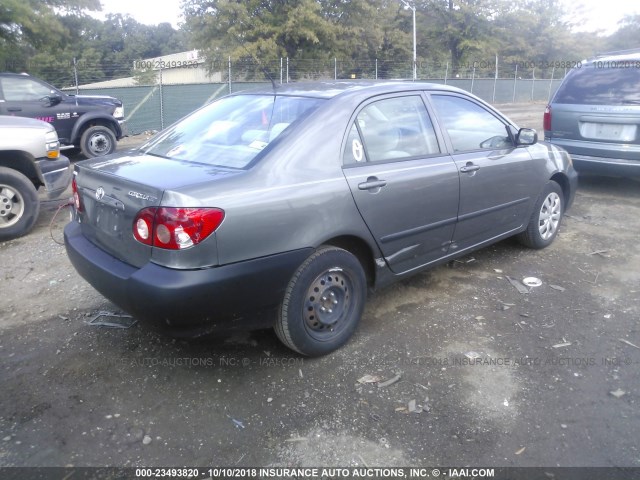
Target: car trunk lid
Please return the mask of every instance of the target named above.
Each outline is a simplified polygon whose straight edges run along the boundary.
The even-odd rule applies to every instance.
[[[234,172],[190,161],[186,169],[181,161],[141,154],[133,154],[127,156],[110,159],[96,159],[80,163],[76,167],[76,182],[81,204],[81,211],[79,218],[83,233],[90,241],[120,260],[137,267],[141,267],[151,259],[153,247],[137,242],[133,235],[133,227],[138,212],[145,208],[157,206],[167,206],[161,202],[168,192],[173,192],[177,189],[211,180],[217,177],[225,177]],[[171,195],[173,199],[180,198],[183,205],[170,205],[177,207],[197,207],[201,204],[187,194]]]

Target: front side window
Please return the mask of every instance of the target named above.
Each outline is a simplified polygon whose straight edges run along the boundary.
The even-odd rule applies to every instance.
[[[484,108],[477,104],[461,97],[446,95],[432,95],[434,107],[448,134],[455,152],[460,152],[484,149],[500,149],[512,147],[513,143],[507,131],[506,125]]]
[[[5,101],[38,101],[50,95],[52,91],[50,88],[25,76],[26,77],[8,77],[0,79]]]
[[[374,162],[421,157],[438,154],[440,151],[434,129],[424,104],[420,96],[395,97],[377,101],[370,104],[361,110],[350,129],[345,148],[343,159],[344,164],[353,164],[367,161]]]
[[[198,110],[164,132],[142,147],[145,153],[174,159],[234,168],[245,168],[269,143],[273,141],[291,124],[316,109],[324,100],[314,98],[248,94],[226,97]]]

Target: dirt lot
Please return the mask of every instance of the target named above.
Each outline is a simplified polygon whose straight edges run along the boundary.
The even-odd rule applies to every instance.
[[[48,225],[60,201],[45,202],[36,230],[26,237],[0,244],[0,466],[640,466],[640,254],[637,243],[640,230],[640,182],[625,179],[582,178],[575,204],[566,218],[557,241],[547,250],[531,252],[508,240],[447,265],[404,281],[371,297],[359,330],[351,342],[332,356],[304,360],[282,347],[270,331],[195,342],[174,341],[136,323],[131,329],[104,328],[87,323],[101,311],[118,312],[74,272],[61,245],[54,243]],[[540,128],[542,106],[504,106],[503,110],[522,126]],[[542,279],[542,285],[522,295],[507,281],[532,276]],[[63,211],[53,223],[52,236],[61,241],[61,230],[69,216]],[[382,389],[376,383],[362,383],[366,374],[383,381],[401,375],[400,380]]]

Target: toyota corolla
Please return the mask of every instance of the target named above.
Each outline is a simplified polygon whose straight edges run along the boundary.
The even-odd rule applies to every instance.
[[[568,154],[560,148],[538,141],[536,131],[517,127],[495,109],[462,90],[440,85],[405,82],[335,82],[290,84],[227,96],[198,110],[154,137],[137,150],[76,163],[73,187],[75,202],[74,220],[64,229],[68,256],[79,273],[103,295],[134,316],[163,326],[178,336],[196,336],[220,331],[274,327],[279,340],[295,351],[310,356],[325,354],[343,345],[357,328],[368,292],[513,235],[529,248],[543,248],[552,243],[575,193],[577,177]]]

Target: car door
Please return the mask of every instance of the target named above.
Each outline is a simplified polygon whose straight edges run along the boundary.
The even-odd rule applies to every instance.
[[[539,185],[544,183],[541,179],[546,173],[543,159],[533,159],[526,147],[515,147],[510,128],[507,123],[482,104],[462,94],[432,93],[430,97],[439,123],[446,134],[447,145],[460,173],[460,203],[457,224],[452,245],[452,251],[459,251],[474,247],[489,240],[514,233],[528,222],[528,213],[539,192]]]
[[[458,210],[459,188],[458,171],[450,156],[442,153],[440,146],[442,139],[437,136],[421,94],[416,93],[377,98],[360,107],[350,125],[346,137],[343,156],[344,173],[359,211],[375,239],[392,271],[401,273],[432,262],[447,254],[453,234]]]
[[[59,95],[63,100],[65,96],[49,85],[26,75],[13,75],[0,78],[0,84],[3,102],[0,102],[0,114],[20,116],[38,119],[52,124],[56,130],[61,140],[70,138],[71,130],[74,120],[73,107],[63,101],[56,101],[52,102],[48,99],[55,95]]]

